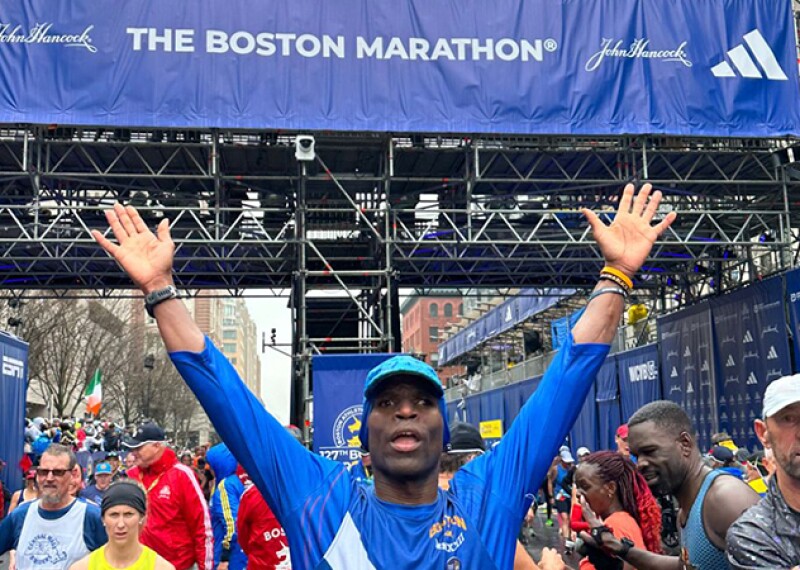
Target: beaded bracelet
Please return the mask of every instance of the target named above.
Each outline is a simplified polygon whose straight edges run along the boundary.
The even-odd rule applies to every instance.
[[[633,283],[630,277],[626,275],[621,271],[613,267],[609,266],[605,266],[601,271],[601,275],[612,275],[622,280],[628,290],[633,289]]]
[[[630,292],[630,288],[619,278],[614,275],[608,273],[599,275],[599,280],[606,280],[611,282],[618,286],[624,290],[628,293]]]

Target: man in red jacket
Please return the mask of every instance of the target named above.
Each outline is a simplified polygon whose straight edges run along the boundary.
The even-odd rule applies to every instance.
[[[141,483],[147,494],[147,517],[139,540],[174,565],[177,570],[186,570],[193,568],[200,570],[213,570],[213,541],[209,510],[193,470],[179,462],[174,451],[168,448],[164,431],[155,422],[144,422],[132,437],[123,442],[135,457],[136,466],[128,471],[128,477]]]

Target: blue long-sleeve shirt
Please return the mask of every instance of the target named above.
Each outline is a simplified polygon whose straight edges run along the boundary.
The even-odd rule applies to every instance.
[[[517,533],[530,502],[557,451],[581,409],[589,389],[608,352],[608,345],[589,344],[575,345],[570,337],[553,361],[539,386],[499,444],[490,452],[470,462],[455,475],[447,492],[440,490],[433,504],[413,506],[388,503],[375,496],[374,488],[357,484],[342,464],[314,455],[299,445],[248,390],[232,366],[207,338],[202,353],[178,352],[171,354],[172,360],[204,408],[223,440],[251,477],[285,529],[291,551],[293,569],[362,569],[385,568],[417,570],[421,568],[512,569]]]

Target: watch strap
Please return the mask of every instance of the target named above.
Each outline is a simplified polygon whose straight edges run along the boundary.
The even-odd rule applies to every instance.
[[[145,308],[148,314],[152,318],[154,318],[154,307],[167,300],[178,298],[180,297],[178,290],[172,285],[167,286],[167,287],[150,292],[145,298]]]
[[[619,540],[622,546],[620,550],[616,554],[617,557],[623,560],[625,560],[630,551],[635,545],[631,539],[627,537],[624,537]]]

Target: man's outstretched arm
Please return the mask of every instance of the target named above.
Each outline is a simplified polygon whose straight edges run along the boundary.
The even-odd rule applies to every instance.
[[[157,304],[154,311],[160,333],[176,367],[205,410],[220,435],[240,463],[244,466],[275,512],[285,516],[335,468],[333,464],[306,451],[286,432],[247,388],[230,363],[205,337],[181,301],[174,299]],[[168,223],[165,219],[159,224],[156,235],[150,231],[134,208],[115,204],[114,209],[105,213],[117,243],[111,241],[97,231],[92,232],[96,240],[119,263],[135,284],[145,295],[173,284],[172,269],[175,246],[170,236]],[[289,473],[280,465],[293,465]],[[263,436],[253,438],[253,432]]]
[[[174,284],[172,273],[175,246],[170,236],[168,219],[161,220],[157,228],[157,234],[153,234],[146,225],[134,207],[115,204],[113,209],[105,212],[107,220],[118,244],[113,243],[97,230],[92,230],[92,235],[98,242],[120,265],[144,295]],[[183,302],[177,299],[171,299],[156,305],[154,312],[161,335],[168,352],[201,352],[205,347],[204,335],[194,321]]]
[[[610,267],[622,273],[632,280],[648,256],[656,240],[675,220],[676,212],[670,212],[660,223],[652,224],[661,199],[661,192],[657,191],[651,195],[651,184],[644,184],[638,194],[634,196],[634,185],[628,184],[625,188],[613,221],[607,227],[597,214],[585,208],[583,212],[592,229],[595,240],[604,258],[606,267]],[[610,344],[616,332],[624,306],[624,298],[615,294],[603,294],[588,304],[583,314],[571,331],[576,344],[587,343]],[[615,286],[608,281],[599,281],[596,290]]]
[[[466,485],[467,473],[473,473],[490,488],[495,476],[500,500],[514,510],[525,495],[534,492],[545,476],[552,460],[580,411],[589,389],[606,357],[624,307],[623,295],[611,292],[599,293],[603,289],[622,290],[614,282],[600,280],[581,318],[573,328],[571,336],[549,366],[542,381],[494,452],[471,462],[456,475],[453,486]],[[584,210],[606,264],[616,272],[632,278],[647,258],[656,239],[677,217],[671,212],[659,224],[652,223],[661,199],[660,191],[651,195],[651,186],[647,183],[634,198],[634,186],[630,184],[624,190],[618,209],[610,225],[606,225],[592,211]]]

